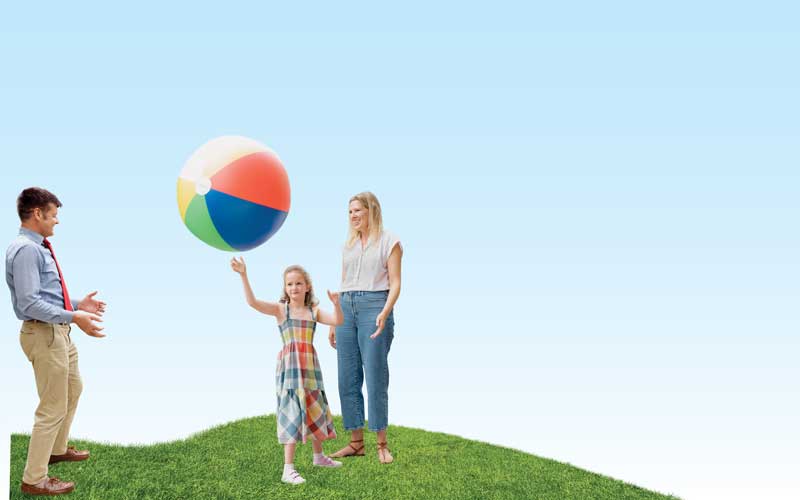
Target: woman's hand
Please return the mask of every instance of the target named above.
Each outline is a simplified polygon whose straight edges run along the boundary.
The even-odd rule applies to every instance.
[[[382,312],[376,317],[376,325],[377,329],[370,337],[371,339],[375,339],[381,334],[384,327],[386,318],[389,314],[384,311],[380,311]]]
[[[329,330],[329,342],[332,348],[336,349],[336,345],[335,328],[334,326],[331,326]]]
[[[246,266],[242,256],[238,260],[234,256],[231,260],[231,266],[232,270],[241,275],[246,275]]]

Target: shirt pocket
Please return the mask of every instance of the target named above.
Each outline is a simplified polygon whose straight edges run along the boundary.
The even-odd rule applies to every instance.
[[[42,271],[42,286],[48,286],[58,282],[60,287],[60,279],[57,267],[53,258],[49,256],[45,258],[45,262]]]

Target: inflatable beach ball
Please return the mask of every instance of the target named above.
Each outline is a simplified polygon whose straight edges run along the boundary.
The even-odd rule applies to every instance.
[[[181,217],[186,226],[196,237],[215,248],[228,251],[245,251],[259,246],[277,232],[287,217],[290,206],[290,187],[287,173],[276,153],[255,140],[237,136],[225,136],[211,140],[195,151],[185,164],[178,179],[177,190],[177,200]]]

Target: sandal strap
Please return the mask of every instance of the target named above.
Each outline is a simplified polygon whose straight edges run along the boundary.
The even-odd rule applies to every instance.
[[[363,440],[359,441],[355,441],[348,443],[348,445],[347,446],[352,449],[354,453],[357,453],[364,449],[364,445],[362,444],[363,445],[357,447],[353,446],[353,443],[363,442]]]

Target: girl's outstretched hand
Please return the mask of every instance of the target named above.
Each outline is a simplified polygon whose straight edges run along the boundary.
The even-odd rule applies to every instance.
[[[334,305],[337,306],[339,305],[340,297],[340,296],[339,292],[332,292],[328,289],[327,292],[329,298]]]
[[[241,275],[246,275],[246,266],[242,256],[238,260],[235,256],[231,260],[231,269]]]

